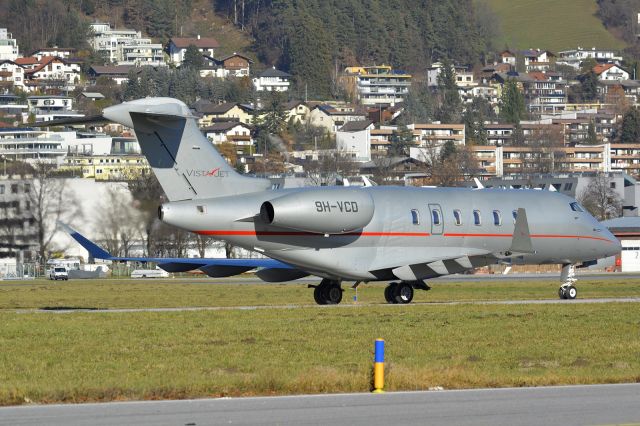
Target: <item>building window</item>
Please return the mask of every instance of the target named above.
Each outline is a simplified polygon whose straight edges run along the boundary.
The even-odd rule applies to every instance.
[[[4,185],[0,185],[0,194],[4,194],[5,192],[5,187]]]
[[[616,182],[612,182],[611,181],[610,186],[611,189],[615,189],[616,187]]]
[[[461,211],[457,209],[453,211],[453,212],[455,223],[455,225],[459,226],[462,225],[462,218]]]
[[[481,225],[481,218],[480,211],[478,210],[474,210],[473,213],[474,225],[479,226]]]
[[[420,221],[419,220],[419,213],[417,209],[412,209],[411,212],[412,219],[412,223],[415,225],[419,225]]]
[[[18,185],[16,184],[12,184],[11,187],[11,193],[13,194],[17,194],[18,192]]]

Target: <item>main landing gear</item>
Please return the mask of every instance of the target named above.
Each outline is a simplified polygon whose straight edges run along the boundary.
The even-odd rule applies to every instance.
[[[415,281],[411,282],[405,281],[399,282],[391,282],[385,289],[384,293],[386,301],[391,304],[407,304],[412,301],[414,294],[414,289],[430,290],[430,287],[423,281]]]
[[[323,279],[319,285],[315,286],[314,291],[314,298],[317,304],[322,305],[328,305],[337,304],[341,303],[343,290],[342,290],[340,282],[335,280]]]
[[[574,284],[577,280],[575,277],[575,269],[574,265],[570,264],[565,264],[562,266],[561,277],[562,284],[559,289],[558,292],[560,299],[575,299],[577,296],[577,290]]]

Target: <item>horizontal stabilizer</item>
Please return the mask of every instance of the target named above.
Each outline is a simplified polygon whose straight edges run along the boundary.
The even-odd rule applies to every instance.
[[[517,211],[516,221],[515,223],[512,242],[509,251],[513,253],[534,253],[532,242],[530,235],[526,212],[524,208],[519,208]]]
[[[266,282],[281,282],[290,281],[305,277],[311,274],[307,273],[307,272],[296,269],[268,268],[262,269],[256,272],[256,275],[262,280]]]
[[[111,254],[104,250],[72,228],[66,224],[58,221],[58,226],[62,227],[63,229],[83,247],[87,250],[92,257],[98,259],[109,260],[113,258]]]
[[[251,266],[243,266],[221,265],[207,265],[199,268],[202,271],[209,276],[219,278],[233,276],[246,272],[255,268]]]
[[[53,120],[34,123],[29,126],[36,127],[52,127],[67,126],[76,125],[99,124],[103,124],[109,122],[109,120],[101,114],[100,115],[96,115],[81,117],[76,117]]]

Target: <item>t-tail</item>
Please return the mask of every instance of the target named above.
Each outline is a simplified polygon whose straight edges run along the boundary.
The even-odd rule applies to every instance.
[[[147,159],[166,195],[170,201],[219,197],[263,191],[271,188],[270,180],[242,176],[225,160],[199,130],[196,118],[182,101],[170,98],[145,98],[109,107],[104,110],[103,115],[106,119],[119,123],[134,129],[143,154]]]

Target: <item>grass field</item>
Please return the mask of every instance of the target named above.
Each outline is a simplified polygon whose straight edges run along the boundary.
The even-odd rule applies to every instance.
[[[257,310],[201,311],[196,312],[64,313],[14,310],[50,306],[89,307],[225,306],[257,304],[311,303],[311,291],[300,285],[212,285],[164,280],[129,283],[125,281],[106,280],[100,281],[0,283],[0,405],[34,402],[71,402],[243,395],[368,391],[370,387],[373,339],[381,337],[387,341],[386,390],[428,389],[432,387],[461,388],[640,381],[640,311],[637,303],[530,305],[407,305],[383,306],[367,304],[346,309],[305,306],[292,309],[272,308]],[[520,282],[483,282],[441,283],[422,296],[425,300],[446,297],[457,301],[514,298],[544,298],[558,286],[552,282],[538,281]],[[637,297],[640,293],[640,280],[607,280],[600,283],[583,281],[580,287],[583,293]],[[374,286],[358,292],[361,297],[382,300],[382,286]]]
[[[594,15],[597,11],[597,5],[595,0],[572,0],[568,1],[548,0],[531,1],[527,0],[485,0],[499,17],[502,36],[498,42],[497,46],[521,49],[534,48],[548,49],[554,52],[579,47],[588,48],[595,47],[602,48],[621,49],[625,47],[625,43],[615,37],[605,29],[601,21]]]
[[[210,280],[198,278],[185,279],[141,280],[72,280],[67,282],[42,280],[28,281],[0,282],[0,309],[84,308],[89,309],[130,308],[235,306],[314,305],[312,290],[305,284],[244,284],[240,285],[212,284]],[[433,282],[431,292],[416,291],[414,302],[441,302],[452,301],[556,299],[559,280],[533,280],[458,282]],[[579,298],[607,297],[640,297],[640,280],[630,280],[622,276],[618,279],[582,279],[578,280]],[[358,288],[358,303],[384,303],[383,284],[367,284]],[[345,285],[343,303],[353,303],[354,290]]]

